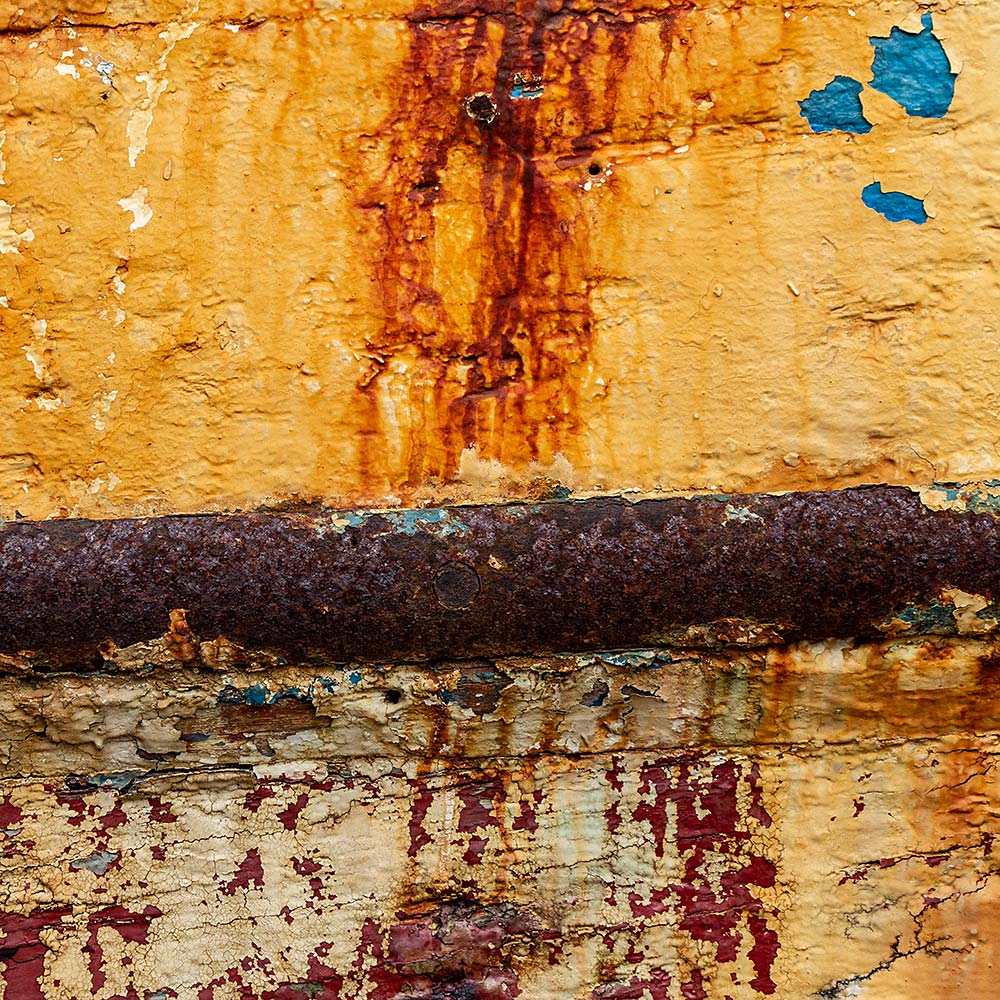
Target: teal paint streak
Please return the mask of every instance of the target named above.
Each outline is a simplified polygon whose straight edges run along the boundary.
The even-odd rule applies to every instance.
[[[470,530],[468,526],[460,521],[448,510],[440,508],[392,511],[368,512],[358,512],[352,511],[338,512],[333,516],[331,526],[334,531],[339,533],[363,527],[374,519],[380,519],[388,524],[391,530],[398,534],[412,536],[420,532],[428,532],[443,537],[467,534]]]
[[[965,486],[959,483],[937,483],[928,488],[941,493],[947,502],[959,502],[968,512],[987,514],[994,516],[1000,516],[1000,494],[988,491],[1000,488],[1000,480],[987,480],[980,484]]]
[[[453,518],[448,510],[439,509],[411,510],[384,513],[380,515],[402,535],[414,535],[421,531],[430,531],[435,534],[443,536],[467,534],[470,530],[467,525]]]

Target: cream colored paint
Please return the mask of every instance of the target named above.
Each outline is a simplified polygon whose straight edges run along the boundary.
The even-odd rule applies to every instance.
[[[379,671],[356,664],[288,663],[220,641],[200,643],[195,662],[179,665],[165,641],[114,651],[102,675],[29,675],[12,660],[0,677],[3,845],[0,855],[0,936],[26,914],[43,922],[36,984],[44,1000],[174,992],[180,1000],[262,999],[295,984],[307,992],[337,974],[342,1000],[412,997],[428,968],[441,988],[485,981],[473,931],[447,933],[448,906],[473,905],[472,927],[493,928],[497,913],[521,915],[525,929],[494,932],[493,975],[513,976],[522,998],[597,1000],[617,989],[642,1000],[685,1000],[680,987],[700,980],[709,1000],[918,999],[947,983],[950,997],[988,997],[996,961],[997,701],[991,694],[999,647],[995,639],[939,638],[863,645],[834,641],[730,655],[663,651],[499,660],[486,703],[456,699],[476,664],[398,665]],[[458,949],[453,963],[418,938],[411,959],[373,954],[365,944],[421,923]],[[732,953],[701,936],[690,912],[737,932]],[[396,990],[378,975],[400,970],[412,979]],[[708,902],[745,883],[726,910]],[[701,909],[684,910],[687,890],[703,893]],[[773,933],[773,961],[753,949],[768,936]],[[243,703],[249,691],[263,692],[264,706]],[[700,824],[701,836],[680,836],[685,824]],[[591,696],[600,683],[609,690],[599,705]]]

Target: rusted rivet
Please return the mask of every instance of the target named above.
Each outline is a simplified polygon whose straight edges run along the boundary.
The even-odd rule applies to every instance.
[[[449,609],[456,610],[468,607],[481,590],[479,576],[473,568],[461,563],[448,563],[438,571],[434,579],[434,590],[440,604]]]
[[[602,173],[602,167],[597,162],[591,162],[588,168],[588,172],[590,175],[595,177]]]
[[[477,92],[465,98],[463,104],[466,113],[474,120],[483,125],[489,125],[495,120],[498,110],[497,106],[491,95],[485,92]]]

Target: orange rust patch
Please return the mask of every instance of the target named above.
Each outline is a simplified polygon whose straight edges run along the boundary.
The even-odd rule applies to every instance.
[[[611,135],[620,83],[643,24],[658,24],[664,73],[677,21],[692,6],[622,17],[603,11],[571,14],[561,3],[520,0],[512,9],[474,15],[468,5],[450,2],[416,12],[408,21],[409,52],[391,86],[400,98],[382,127],[391,135],[388,168],[360,194],[359,205],[377,217],[383,251],[374,273],[385,321],[380,335],[366,343],[370,364],[358,383],[366,409],[358,459],[367,482],[393,478],[384,426],[387,381],[405,381],[405,405],[412,428],[397,489],[408,496],[428,478],[453,479],[463,450],[474,447],[480,458],[516,465],[553,459],[579,430],[578,396],[594,334],[590,289],[602,276],[599,251],[592,244],[587,192],[597,183],[615,184],[597,153]],[[528,79],[538,97],[516,96]]]

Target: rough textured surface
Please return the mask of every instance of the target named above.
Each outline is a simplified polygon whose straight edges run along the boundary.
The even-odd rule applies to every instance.
[[[985,634],[996,630],[1000,613],[1000,528],[995,487],[915,491],[889,487],[771,496],[732,495],[629,502],[619,499],[383,512],[307,511],[283,514],[160,517],[142,520],[21,522],[0,525],[0,652],[67,665],[113,661],[116,647],[167,635],[181,661],[195,658],[195,637],[224,633],[228,639],[291,654],[319,648],[327,657],[372,661],[622,648],[653,644],[760,646],[789,639],[936,633]]]
[[[981,1000],[996,994],[1000,640],[996,639],[998,456],[998,8],[984,1],[904,2],[485,0],[0,0],[0,999],[5,1000],[848,1000]],[[861,483],[898,486],[811,498],[733,493],[842,488]],[[528,506],[462,514],[455,504],[529,501]]]
[[[0,96],[4,190],[0,214],[2,322],[0,505],[5,516],[105,515],[246,508],[291,497],[344,506],[512,498],[558,482],[577,491],[673,488],[749,490],[986,477],[995,473],[1000,420],[993,383],[998,360],[997,219],[998,18],[988,2],[943,3],[925,27],[912,3],[594,3],[322,0],[48,0],[0,8]],[[799,104],[837,78],[856,80],[866,134],[811,125]],[[861,201],[872,184],[920,201],[928,222],[893,222]],[[480,119],[466,109],[476,93],[486,95]]]
[[[991,640],[953,639],[861,645],[828,642],[725,657],[665,652],[373,669],[317,663],[211,671],[173,668],[165,651],[138,650],[132,666],[94,677],[6,677],[0,687],[6,777],[0,791],[3,889],[0,970],[4,1000],[83,997],[206,1000],[557,998],[640,1000],[921,997],[946,982],[951,997],[990,996],[996,960],[997,857],[997,645]]]

